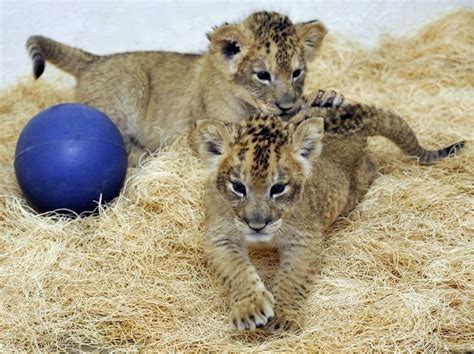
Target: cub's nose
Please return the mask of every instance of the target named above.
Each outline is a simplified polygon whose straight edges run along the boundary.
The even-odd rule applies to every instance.
[[[249,227],[251,229],[257,233],[264,229],[270,222],[270,220],[261,221],[259,220],[251,220],[245,219],[245,221]]]

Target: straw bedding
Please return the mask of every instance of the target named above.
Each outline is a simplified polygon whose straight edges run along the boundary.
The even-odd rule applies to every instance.
[[[228,324],[228,302],[208,270],[201,246],[203,221],[201,201],[203,170],[182,139],[173,146],[144,161],[138,169],[130,169],[124,192],[110,207],[101,209],[99,215],[71,220],[37,215],[29,208],[18,189],[12,167],[15,141],[26,121],[40,110],[59,102],[72,100],[72,90],[52,80],[24,81],[0,93],[0,174],[0,350],[57,350],[61,349],[158,350],[340,350],[357,351],[369,348],[382,351],[474,350],[474,180],[473,176],[474,138],[474,11],[460,10],[431,23],[415,36],[401,39],[386,38],[376,50],[366,50],[338,38],[329,38],[322,51],[322,58],[311,65],[312,74],[308,80],[308,90],[324,87],[338,90],[355,99],[392,109],[407,119],[425,146],[435,149],[465,138],[467,146],[461,155],[429,167],[418,166],[407,158],[392,144],[381,138],[373,138],[371,147],[379,163],[379,177],[358,209],[329,229],[323,266],[307,308],[307,324],[302,334],[269,335],[264,333],[240,334]],[[276,268],[275,253],[265,252],[253,256],[265,278],[270,279]]]

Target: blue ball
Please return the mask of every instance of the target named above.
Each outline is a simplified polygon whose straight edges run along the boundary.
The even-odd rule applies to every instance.
[[[86,105],[69,103],[56,105],[41,112],[30,120],[21,133],[16,146],[14,168],[19,185],[30,204],[40,212],[62,209],[62,213],[71,210],[77,213],[95,210],[99,201],[107,203],[118,195],[123,185],[127,168],[127,152],[122,136],[113,122],[103,113]]]

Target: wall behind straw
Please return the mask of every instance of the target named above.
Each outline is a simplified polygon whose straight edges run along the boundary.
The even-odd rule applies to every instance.
[[[474,7],[474,2],[470,0],[415,1],[399,0],[368,1],[332,0],[297,1],[270,1],[266,0],[248,1],[144,1],[124,0],[112,1],[74,0],[0,0],[0,87],[4,87],[15,83],[18,77],[29,75],[32,70],[24,46],[29,35],[42,34],[98,54],[134,50],[162,50],[200,52],[206,49],[207,41],[204,34],[217,24],[227,21],[235,21],[256,10],[269,9],[288,13],[294,21],[302,21],[317,18],[324,22],[331,31],[356,40],[369,47],[375,46],[382,35],[388,33],[397,36],[409,34],[435,18],[453,9],[461,7]],[[50,68],[45,72],[47,76],[56,75],[55,71]]]

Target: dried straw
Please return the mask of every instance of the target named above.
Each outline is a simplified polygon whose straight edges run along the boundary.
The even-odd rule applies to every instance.
[[[427,147],[440,147],[464,138],[468,143],[461,156],[427,167],[418,166],[403,156],[399,150],[381,138],[373,139],[371,147],[380,165],[380,176],[360,206],[346,218],[339,221],[329,232],[322,270],[308,305],[308,323],[303,333],[297,335],[239,334],[228,323],[228,305],[222,292],[208,272],[201,246],[203,219],[201,204],[203,171],[182,140],[130,171],[124,192],[110,207],[101,209],[98,216],[74,219],[37,215],[29,208],[17,187],[12,167],[15,141],[26,121],[40,110],[56,103],[72,100],[72,90],[55,82],[26,80],[0,93],[0,113],[2,126],[0,136],[0,350],[46,351],[79,349],[88,350],[256,350],[359,351],[365,349],[384,351],[458,351],[474,349],[474,180],[473,172],[474,108],[474,11],[460,10],[430,24],[414,37],[399,39],[386,38],[377,50],[367,50],[339,39],[329,38],[322,52],[322,59],[314,63],[307,89],[334,88],[359,101],[373,103],[396,111],[407,119]],[[276,267],[273,253],[265,252],[254,256],[265,278],[271,277]]]

